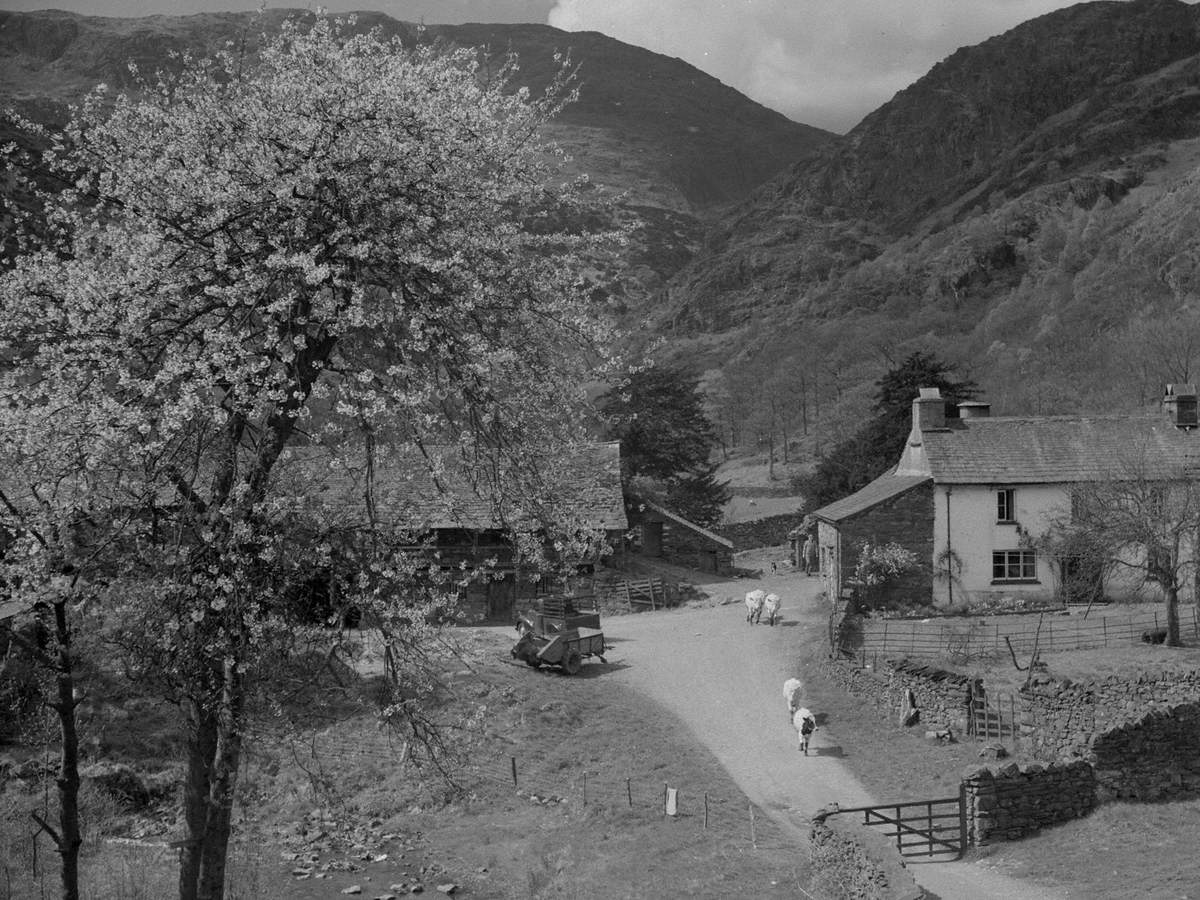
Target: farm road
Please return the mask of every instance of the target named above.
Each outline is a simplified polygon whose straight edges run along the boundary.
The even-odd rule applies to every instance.
[[[604,619],[605,636],[616,646],[607,658],[627,664],[606,675],[629,685],[680,717],[699,741],[709,748],[749,798],[795,837],[798,848],[807,844],[808,820],[813,812],[834,800],[844,807],[921,798],[894,797],[872,798],[838,757],[854,753],[852,748],[838,746],[835,722],[816,731],[808,757],[799,754],[781,691],[784,680],[797,674],[795,663],[802,642],[823,639],[825,623],[819,579],[788,571],[752,582],[741,580],[704,585],[711,598],[736,597],[738,602],[706,608],[691,608]],[[923,886],[944,900],[1055,900],[1069,896],[1040,886],[1012,880],[978,862],[912,863],[909,868]],[[743,595],[755,586],[778,593],[783,600],[783,626],[746,625]]]

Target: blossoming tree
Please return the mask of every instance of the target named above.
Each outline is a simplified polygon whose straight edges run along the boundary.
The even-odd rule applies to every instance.
[[[138,534],[116,542],[129,562],[112,576],[126,609],[126,632],[184,710],[188,729],[180,897],[222,897],[233,794],[257,663],[288,639],[281,603],[316,574],[335,572],[341,591],[385,628],[394,663],[410,684],[391,712],[404,713],[421,690],[420,648],[427,634],[431,592],[412,589],[440,572],[381,511],[373,474],[382,466],[427,466],[436,484],[452,476],[471,482],[529,556],[541,552],[547,536],[568,557],[596,537],[555,499],[564,448],[581,438],[575,425],[585,386],[613,366],[610,331],[594,310],[582,272],[615,236],[561,225],[586,203],[582,186],[557,176],[557,152],[539,142],[538,129],[570,97],[565,73],[544,97],[511,87],[512,67],[485,74],[474,51],[411,47],[319,16],[307,25],[291,21],[250,55],[232,48],[209,59],[189,59],[133,96],[91,95],[35,166],[64,180],[66,190],[43,197],[48,219],[0,282],[0,388],[27,453],[52,457],[62,449],[42,423],[70,421],[80,469],[106,480],[98,500],[132,510]],[[350,469],[363,473],[360,493],[348,498],[326,488],[326,477]]]

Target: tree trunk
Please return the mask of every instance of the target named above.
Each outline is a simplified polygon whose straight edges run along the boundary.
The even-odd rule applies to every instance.
[[[1166,645],[1174,647],[1181,646],[1179,613],[1178,606],[1178,587],[1173,584],[1165,591],[1167,628]]]
[[[179,900],[197,900],[198,894],[204,838],[207,829],[209,784],[217,743],[217,718],[198,700],[188,700],[186,706],[188,732],[187,741],[187,769],[184,782],[183,807],[185,842],[181,849],[180,859]]]
[[[198,900],[223,900],[234,795],[236,787],[241,747],[241,717],[244,701],[244,684],[232,660],[227,660],[223,677],[223,687],[216,734],[217,740],[210,776],[207,806],[208,818],[202,848],[198,886]]]
[[[65,599],[54,604],[57,644],[56,677],[57,700],[53,705],[59,716],[61,739],[59,775],[56,780],[60,807],[59,816],[60,832],[57,839],[57,849],[61,857],[62,900],[79,900],[78,860],[82,840],[80,831],[78,799],[80,783],[78,747],[78,735],[75,716],[76,703],[70,640]]]

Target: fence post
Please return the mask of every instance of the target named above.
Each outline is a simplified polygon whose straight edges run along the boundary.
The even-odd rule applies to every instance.
[[[882,645],[885,653],[888,653],[887,644],[888,621],[885,618],[883,625]]]
[[[704,794],[704,828],[707,829],[709,822],[709,815],[708,796],[706,791]]]
[[[969,836],[967,819],[966,786],[965,782],[960,781],[959,794],[959,806],[960,842],[959,859],[963,856],[967,848]]]
[[[511,774],[514,788],[518,787],[516,756],[510,756],[511,770]]]
[[[626,781],[627,793],[629,808],[633,808],[631,789],[631,779],[627,777]]]
[[[1101,619],[1103,628],[1104,647],[1107,648],[1108,644],[1107,635],[1107,625],[1106,618],[1102,615]]]

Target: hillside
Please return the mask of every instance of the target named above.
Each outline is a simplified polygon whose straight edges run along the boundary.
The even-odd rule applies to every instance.
[[[494,54],[514,52],[520,61],[518,83],[539,91],[556,71],[555,53],[564,52],[579,69],[580,97],[555,124],[555,135],[575,151],[579,168],[618,190],[631,190],[633,202],[700,214],[717,205],[744,198],[751,190],[832,135],[795,122],[756,103],[690,65],[595,33],[570,33],[539,25],[441,25],[421,29],[379,13],[357,13],[359,29],[378,27],[407,40],[440,41],[487,48]],[[0,12],[0,100],[38,104],[49,113],[53,105],[74,101],[99,81],[125,89],[132,83],[127,64],[132,60],[144,74],[168,65],[171,51],[209,52],[229,41],[251,40],[258,29],[275,27],[284,16],[300,14],[300,10],[268,10],[260,28],[251,14],[225,13],[127,19],[91,17],[51,10],[31,13]]]
[[[864,388],[893,361],[912,349],[927,349],[963,365],[1002,411],[1037,411],[1145,403],[1166,381],[1194,378],[1198,359],[1167,367],[1162,339],[1200,334],[1190,265],[1199,239],[1192,218],[1200,113],[1200,8],[1174,0],[1082,4],[1042,16],[974,47],[960,49],[859,124],[767,184],[705,235],[705,250],[674,278],[660,305],[660,329],[676,334],[675,353],[761,382],[783,369],[794,373],[791,389],[845,398],[861,410]]]
[[[462,25],[418,29],[379,14],[361,14],[359,27],[377,26],[411,40],[447,41],[519,54],[522,81],[537,90],[551,74],[555,50],[568,50],[580,67],[581,96],[548,131],[573,157],[572,168],[625,195],[624,214],[639,227],[611,288],[630,317],[652,316],[645,338],[665,337],[665,350],[703,377],[712,415],[732,448],[785,440],[809,456],[848,433],[865,409],[873,381],[912,349],[928,350],[960,365],[1001,413],[1131,407],[1152,401],[1165,381],[1193,380],[1200,371],[1200,296],[1197,283],[1196,165],[1200,160],[1200,7],[1173,0],[1085,3],[1045,15],[948,57],[841,138],[797,124],[756,104],[688,65],[593,33],[566,33],[544,26]],[[166,64],[168,50],[213,48],[250,30],[251,16],[233,14],[110,20],[43,11],[0,14],[0,93],[50,119],[93,83],[130,84],[123,62],[132,57],[143,71]],[[268,11],[267,26],[286,13]]]

